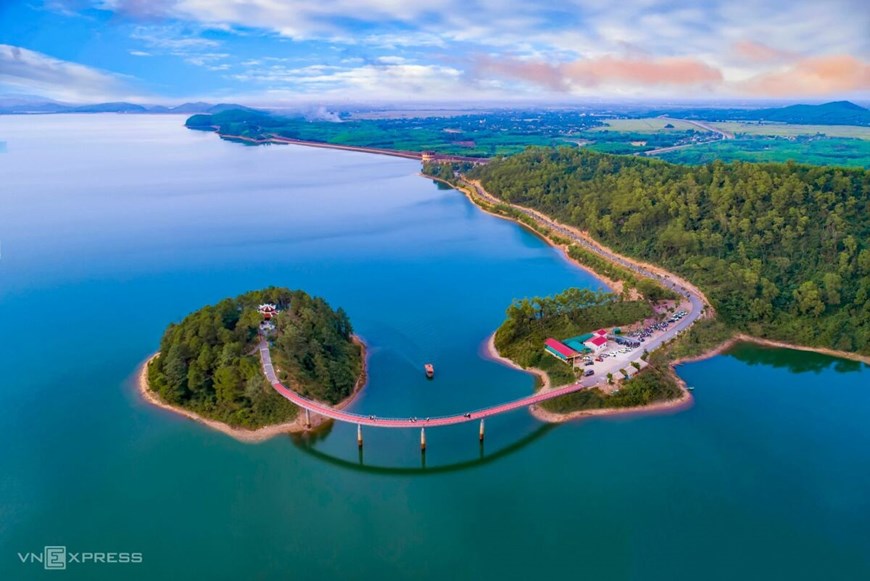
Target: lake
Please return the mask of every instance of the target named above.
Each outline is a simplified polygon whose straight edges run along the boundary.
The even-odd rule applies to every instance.
[[[524,579],[549,577],[627,579],[870,579],[870,392],[869,367],[816,354],[741,346],[727,354],[679,368],[697,400],[691,409],[668,415],[595,419],[548,427],[523,410],[488,420],[485,446],[477,444],[477,423],[427,431],[428,451],[421,458],[418,432],[368,429],[362,454],[356,448],[356,427],[337,425],[310,437],[280,437],[258,445],[245,444],[142,402],[134,387],[136,368],[156,349],[165,326],[207,303],[271,284],[303,289],[345,309],[370,348],[370,383],[351,409],[365,414],[426,417],[470,410],[531,393],[532,377],[484,359],[479,350],[514,298],[559,292],[569,286],[604,287],[529,232],[478,210],[463,196],[419,176],[419,163],[380,156],[291,146],[246,147],[186,129],[180,116],[60,115],[0,117],[0,245],[0,440],[0,579],[42,578],[46,573],[39,563],[22,563],[19,555],[65,545],[68,552],[141,552],[143,564],[70,564],[62,577],[73,579],[333,579]],[[421,370],[426,360],[437,364],[437,380],[427,383]]]

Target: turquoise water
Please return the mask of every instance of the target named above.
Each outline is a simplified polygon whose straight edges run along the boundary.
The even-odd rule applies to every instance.
[[[345,308],[371,348],[370,384],[353,407],[362,413],[421,416],[463,411],[530,393],[532,378],[480,358],[479,349],[513,298],[599,284],[522,228],[479,212],[464,197],[418,176],[414,162],[353,153],[289,147],[243,147],[183,129],[180,116],[0,116],[0,138],[9,145],[0,160],[0,370],[0,578],[165,579],[327,578],[368,579],[523,579],[548,577],[635,579],[860,579],[870,577],[870,437],[866,428],[870,399],[868,367],[811,354],[748,347],[679,369],[695,390],[696,406],[679,414],[583,421],[549,428],[520,411],[488,421],[485,447],[478,446],[476,424],[429,431],[426,458],[419,454],[417,432],[367,430],[362,456],[355,446],[355,427],[337,425],[313,438],[279,438],[249,446],[140,402],[132,384],[136,367],[156,347],[165,325],[206,303],[271,284],[303,288]],[[71,564],[64,574],[21,563],[17,553],[38,552],[46,545],[66,545],[69,551],[141,551],[142,565]],[[436,363],[438,380],[427,383],[420,369],[425,360]]]

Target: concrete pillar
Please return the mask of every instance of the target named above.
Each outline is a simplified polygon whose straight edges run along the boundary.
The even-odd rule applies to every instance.
[[[482,417],[480,421],[479,434],[479,439],[482,443],[484,440],[484,436],[485,432],[484,425],[484,420]]]
[[[305,425],[307,429],[310,429],[311,425],[311,423],[310,410],[306,408],[305,411]]]
[[[421,428],[421,451],[425,453],[426,447],[426,443],[425,428]]]
[[[363,441],[361,428],[361,424],[358,424],[357,437],[358,447],[361,448],[363,447]]]

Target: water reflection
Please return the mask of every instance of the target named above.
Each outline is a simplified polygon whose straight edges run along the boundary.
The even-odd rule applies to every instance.
[[[396,476],[445,474],[482,466],[506,457],[531,444],[542,437],[556,426],[555,424],[545,424],[519,440],[489,455],[485,454],[484,443],[479,443],[479,459],[462,461],[451,464],[436,466],[427,466],[425,453],[421,453],[421,467],[397,467],[365,465],[363,450],[359,450],[357,463],[328,454],[317,448],[313,445],[325,436],[320,436],[316,433],[297,435],[291,435],[292,440],[298,449],[310,456],[334,466],[354,471],[374,474]]]
[[[794,373],[803,373],[810,372],[819,373],[832,366],[835,371],[841,373],[861,371],[865,365],[860,362],[846,359],[842,359],[815,352],[769,347],[748,343],[737,344],[725,354],[751,366],[760,365],[789,370]]]

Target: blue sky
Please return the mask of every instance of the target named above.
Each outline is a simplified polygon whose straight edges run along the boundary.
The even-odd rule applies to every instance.
[[[870,91],[870,12],[863,0],[667,0],[412,0],[1,0],[0,5],[0,93],[33,94],[71,102],[122,100],[172,103],[189,100],[233,100],[258,104],[301,102],[542,100],[566,102],[586,99],[637,98],[698,99],[706,98],[867,99]]]

